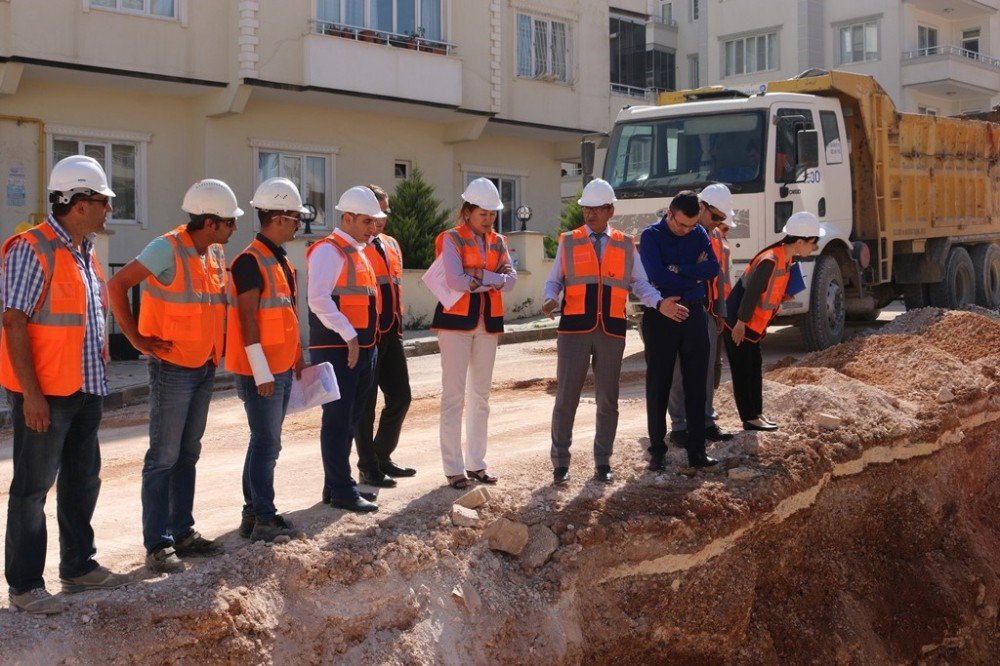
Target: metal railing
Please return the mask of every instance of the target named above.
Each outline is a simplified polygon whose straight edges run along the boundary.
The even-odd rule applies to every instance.
[[[630,97],[643,100],[651,104],[655,104],[660,93],[669,91],[669,89],[665,89],[654,87],[639,87],[616,83],[611,82],[610,89],[612,94]]]
[[[316,19],[311,19],[312,30],[315,34],[328,35],[364,42],[380,44],[400,48],[405,48],[422,52],[445,55],[453,55],[457,49],[457,45],[447,42],[428,39],[417,34],[405,34],[389,32],[360,26],[354,26]]]
[[[677,21],[672,18],[665,18],[661,16],[653,14],[650,18],[650,22],[666,26],[672,28],[677,28],[678,26]]]
[[[957,45],[941,45],[939,46],[927,47],[903,52],[903,60],[915,60],[926,57],[942,55],[952,55],[964,57],[986,65],[991,67],[1000,69],[1000,59],[977,52],[969,50]]]

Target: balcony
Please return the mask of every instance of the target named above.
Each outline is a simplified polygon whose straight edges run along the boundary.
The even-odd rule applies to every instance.
[[[448,106],[459,106],[462,101],[462,61],[453,55],[456,47],[451,43],[425,39],[418,35],[405,35],[314,20],[312,34],[306,36],[304,48],[304,73],[305,85],[332,90],[354,92]]]
[[[641,104],[656,105],[660,92],[665,92],[668,90],[652,87],[639,87],[616,83],[610,83],[610,91],[612,96],[629,98],[631,104]]]
[[[1000,59],[989,56],[954,45],[944,45],[902,52],[902,84],[932,95],[953,97],[958,99],[996,95],[1000,90]]]
[[[948,20],[962,21],[996,13],[1000,8],[1000,0],[950,0],[946,2],[941,0],[904,0],[905,4]]]
[[[658,47],[671,50],[676,51],[678,47],[678,29],[676,21],[653,16],[646,24],[646,39],[647,47]]]

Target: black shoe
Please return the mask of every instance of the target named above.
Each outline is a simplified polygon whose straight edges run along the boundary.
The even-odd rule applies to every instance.
[[[211,557],[220,555],[224,553],[223,547],[215,541],[203,538],[198,532],[192,529],[186,536],[174,542],[174,550],[179,557]]]
[[[389,488],[395,487],[397,483],[394,479],[380,472],[376,474],[369,474],[363,473],[359,474],[359,480],[360,484],[376,487]]]
[[[378,505],[367,500],[359,496],[351,498],[331,498],[330,503],[331,507],[337,508],[360,513],[374,512],[378,510]]]
[[[242,515],[241,522],[239,528],[238,533],[241,538],[248,539],[251,537],[256,521],[255,515]]]
[[[610,484],[614,482],[614,475],[609,465],[597,465],[594,478],[601,483]]]
[[[649,463],[648,470],[655,472],[663,471],[666,469],[665,454],[653,454]]]
[[[759,419],[756,419],[752,421],[744,421],[743,426],[744,430],[751,431],[773,431],[778,430],[779,426],[775,424],[767,423]]]
[[[358,491],[359,496],[366,500],[370,502],[375,502],[377,498],[377,493],[364,491]],[[329,501],[325,502],[329,504]]]
[[[391,461],[380,464],[381,471],[386,475],[393,478],[402,478],[415,476],[416,470],[412,468],[400,466]]]
[[[562,485],[568,482],[570,478],[569,470],[568,467],[556,467],[553,472],[553,481],[554,485]]]
[[[734,438],[734,434],[723,432],[717,425],[713,425],[705,428],[705,439],[712,442],[725,442],[730,441]]]
[[[688,439],[688,434],[686,430],[672,430],[669,434],[669,441],[682,449],[686,447]]]
[[[689,455],[688,460],[689,466],[697,468],[708,468],[716,465],[720,462],[706,454],[702,453],[701,455],[693,456]]]

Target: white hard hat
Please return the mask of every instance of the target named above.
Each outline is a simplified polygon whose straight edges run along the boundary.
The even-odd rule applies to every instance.
[[[303,213],[309,212],[302,204],[302,199],[297,187],[291,180],[281,177],[274,177],[266,180],[259,185],[250,203],[256,209],[267,211],[293,211]]]
[[[501,200],[500,195],[494,183],[486,178],[480,177],[470,182],[461,196],[463,200],[485,210],[494,211],[498,211],[503,210],[504,206]]]
[[[224,219],[241,217],[244,212],[238,205],[237,198],[229,186],[220,180],[214,179],[204,179],[193,184],[185,194],[182,205],[182,211],[195,215],[212,215]]]
[[[62,195],[59,199],[58,203],[69,203],[73,194],[90,191],[109,197],[114,197],[115,193],[108,187],[106,174],[101,166],[95,159],[82,155],[73,155],[61,160],[53,167],[47,189],[52,192],[58,192]]]
[[[606,181],[599,178],[595,178],[584,187],[581,198],[577,200],[581,206],[590,207],[596,207],[613,204],[617,201],[613,187]]]
[[[365,215],[375,218],[385,218],[386,214],[382,211],[376,196],[368,187],[362,186],[354,186],[343,193],[335,207],[336,210],[346,213]]]
[[[736,226],[734,218],[735,213],[732,209],[732,193],[726,185],[719,183],[715,183],[709,185],[702,189],[698,196],[699,200],[717,209],[726,216],[723,222],[727,224],[730,228]]]
[[[826,235],[826,230],[821,226],[817,216],[810,212],[804,211],[800,211],[790,216],[787,221],[782,231],[785,235],[801,237],[822,237]]]

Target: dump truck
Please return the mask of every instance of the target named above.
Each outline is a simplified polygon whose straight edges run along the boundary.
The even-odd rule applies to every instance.
[[[672,197],[682,190],[697,190],[713,182],[723,182],[733,191],[736,226],[728,233],[736,280],[759,251],[780,239],[783,225],[792,213],[805,209],[818,215],[827,232],[817,253],[801,262],[807,289],[783,305],[778,323],[796,323],[809,349],[820,350],[841,341],[846,319],[872,320],[884,306],[901,297],[908,309],[929,306],[959,308],[973,303],[996,310],[1000,304],[1000,124],[983,119],[900,113],[874,77],[843,71],[809,70],[791,79],[772,82],[751,90],[734,90],[716,86],[661,94],[656,105],[623,107],[609,133],[584,137],[582,155],[585,182],[595,171],[612,184],[619,200],[612,225],[634,235],[663,214]]]

